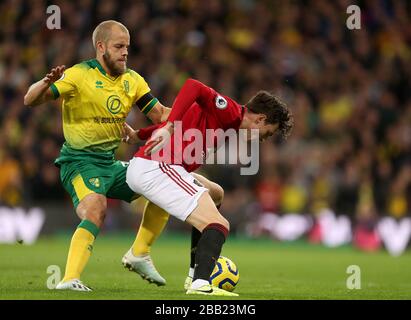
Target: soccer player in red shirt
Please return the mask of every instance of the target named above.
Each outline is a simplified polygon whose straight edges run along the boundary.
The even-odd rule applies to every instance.
[[[244,107],[232,99],[219,93],[198,81],[189,78],[185,83],[175,100],[170,114],[166,122],[136,131],[127,129],[127,139],[135,139],[136,134],[141,140],[147,140],[146,144],[137,151],[128,168],[126,181],[132,190],[142,195],[172,215],[188,223],[201,232],[196,251],[194,277],[186,294],[225,295],[232,296],[236,294],[211,286],[209,279],[229,231],[229,223],[219,212],[205,188],[198,184],[190,173],[200,167],[209,150],[217,148],[222,144],[224,137],[214,136],[211,140],[206,138],[210,130],[236,130],[245,129],[248,139],[258,138],[261,142],[278,131],[285,138],[289,133],[293,125],[291,112],[277,97],[265,91],[259,91]],[[174,127],[181,125],[183,134],[195,129],[202,134],[181,137],[174,139]],[[202,154],[191,157],[194,151],[198,151],[198,146],[202,147]],[[258,135],[253,137],[251,129],[258,129]]]

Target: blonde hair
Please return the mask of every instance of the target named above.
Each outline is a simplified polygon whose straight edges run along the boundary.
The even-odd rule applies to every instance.
[[[99,41],[106,42],[110,39],[111,35],[112,27],[116,26],[120,28],[125,32],[128,34],[129,32],[127,28],[121,23],[117,21],[113,20],[107,20],[102,22],[97,26],[93,32],[92,37],[93,45],[96,50],[96,43]]]

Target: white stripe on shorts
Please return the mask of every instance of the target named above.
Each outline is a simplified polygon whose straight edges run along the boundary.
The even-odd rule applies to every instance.
[[[190,195],[192,196],[198,191],[194,189],[194,188],[181,178],[181,176],[172,168],[168,165],[162,162],[159,165],[160,169],[166,174],[178,185],[185,191]]]

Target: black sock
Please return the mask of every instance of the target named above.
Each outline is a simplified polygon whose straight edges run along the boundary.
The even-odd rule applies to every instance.
[[[215,266],[215,264],[221,252],[222,247],[228,234],[228,230],[222,225],[218,224],[210,224],[204,229],[200,239],[198,243],[195,258],[195,270],[194,274],[193,281],[200,279],[208,280]]]
[[[202,234],[201,232],[194,227],[192,227],[191,239],[191,243],[190,262],[190,268],[194,268],[195,266],[195,257],[197,249],[197,246]]]
[[[192,227],[191,240],[190,262],[190,268],[195,268],[195,257],[199,240],[200,240],[202,234],[199,230],[194,227]],[[218,210],[222,204],[216,206]]]

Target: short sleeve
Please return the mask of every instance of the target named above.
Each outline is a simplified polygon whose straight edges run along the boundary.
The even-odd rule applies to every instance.
[[[132,77],[136,82],[133,100],[133,104],[136,104],[140,111],[147,115],[153,108],[158,102],[158,99],[151,94],[151,90],[147,83],[143,77],[133,70],[129,69],[129,71]]]
[[[74,94],[78,89],[81,83],[84,78],[84,73],[83,75],[84,70],[82,70],[76,66],[72,66],[74,67],[69,68],[65,71],[60,79],[53,83],[50,87],[53,93],[54,99],[56,99],[60,96],[66,97]]]
[[[145,95],[151,91],[151,90],[147,83],[143,77],[133,70],[129,70],[132,77],[136,82],[136,88],[134,92],[133,103],[134,104],[138,101]]]

